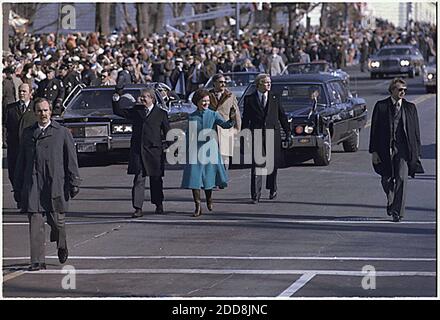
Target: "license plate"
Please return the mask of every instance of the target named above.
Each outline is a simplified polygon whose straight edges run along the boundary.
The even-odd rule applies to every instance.
[[[310,141],[310,139],[308,139],[302,138],[304,139],[300,139],[299,142],[300,143],[309,143]]]
[[[77,152],[96,152],[96,145],[94,144],[77,144]]]

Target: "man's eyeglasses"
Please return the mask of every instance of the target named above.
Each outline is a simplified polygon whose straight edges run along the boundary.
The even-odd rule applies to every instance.
[[[406,93],[408,89],[406,88],[398,88],[398,91],[401,92],[405,92]]]

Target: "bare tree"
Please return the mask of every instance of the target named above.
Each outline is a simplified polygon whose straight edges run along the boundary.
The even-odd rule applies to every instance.
[[[181,17],[185,8],[186,4],[187,3],[170,3],[167,5],[171,6],[172,13],[174,18],[179,17]]]
[[[110,19],[111,7],[115,4],[105,2],[101,2],[96,4],[96,30],[100,32],[102,35],[106,35],[110,34]]]
[[[147,38],[150,33],[150,18],[149,11],[150,7],[148,3],[136,3],[136,19],[138,31],[138,40],[140,41],[145,38]]]

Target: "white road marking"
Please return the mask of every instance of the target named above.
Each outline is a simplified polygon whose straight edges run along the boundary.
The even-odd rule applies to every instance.
[[[312,279],[313,279],[316,274],[312,273],[305,273],[296,281],[278,296],[279,297],[290,297],[294,294],[304,286]]]
[[[286,260],[313,260],[336,261],[393,261],[416,262],[420,262],[424,261],[429,262],[435,262],[437,258],[411,257],[345,257],[331,256],[327,257],[321,256],[250,256],[147,256],[149,255],[144,256],[138,255],[140,256],[69,256],[69,260],[125,260],[148,259],[173,259],[180,260],[178,259],[187,260],[191,259],[208,260]],[[9,261],[30,259],[28,256],[23,256],[19,257],[3,257],[3,260]],[[46,256],[46,259],[58,259],[58,256]]]
[[[146,269],[136,268],[134,269],[75,269],[76,274],[89,275],[123,274],[217,274],[221,275],[226,274],[257,275],[286,275],[311,274],[329,276],[365,276],[365,272],[358,270],[306,270],[282,269],[278,270],[266,269],[166,269]],[[376,271],[375,275],[379,277],[391,277],[412,276],[435,277],[437,272],[413,271]],[[55,269],[47,270],[33,271],[23,271],[27,274],[65,274],[65,271],[60,269],[59,270]]]
[[[24,271],[15,271],[17,272],[13,272],[9,274],[3,275],[3,283],[5,283],[5,282],[15,278],[24,274]]]
[[[364,217],[354,218],[345,218],[341,217],[340,220],[302,220],[273,218],[260,218],[238,219],[187,219],[189,220],[181,219],[147,219],[125,220],[106,220],[102,221],[98,220],[94,221],[66,222],[67,225],[77,225],[100,224],[109,224],[125,222],[126,223],[164,223],[172,224],[179,223],[192,224],[223,223],[227,224],[248,222],[267,223],[281,223],[304,224],[392,224],[397,226],[400,225],[436,225],[436,221],[402,221],[397,224],[386,218],[368,218]],[[13,222],[9,223],[5,222],[2,226],[28,226],[28,222]]]

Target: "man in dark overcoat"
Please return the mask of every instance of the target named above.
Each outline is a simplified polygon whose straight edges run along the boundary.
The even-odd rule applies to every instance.
[[[80,179],[76,152],[73,138],[69,130],[51,119],[52,111],[52,106],[46,98],[38,98],[34,104],[35,113],[38,122],[24,130],[16,167],[14,181],[14,199],[20,203],[21,211],[28,214],[30,235],[31,262],[30,271],[35,271],[46,268],[45,259],[45,230],[44,215],[47,219],[47,223],[51,226],[50,240],[57,243],[59,262],[63,263],[68,259],[65,224],[65,214],[68,210],[68,201],[79,192]]]
[[[421,147],[418,114],[415,104],[407,101],[404,97],[407,90],[406,82],[401,78],[396,78],[391,81],[388,89],[391,96],[386,99],[377,102],[374,108],[372,116],[370,137],[369,152],[372,153],[372,161],[375,172],[381,175],[381,181],[383,189],[387,197],[387,214],[392,216],[394,222],[398,222],[404,217],[405,206],[406,188],[408,175],[414,177],[415,173],[421,173],[423,169],[420,162]]]
[[[14,189],[14,175],[19,149],[19,145],[24,129],[34,124],[37,120],[33,108],[34,103],[31,99],[31,89],[28,83],[22,83],[19,88],[19,100],[11,104],[7,105],[5,115],[3,120],[7,134],[7,153],[8,171],[9,179]]]
[[[283,108],[280,102],[280,97],[271,91],[271,77],[267,74],[259,74],[255,79],[256,91],[244,97],[244,105],[242,123],[242,129],[250,129],[253,137],[252,142],[251,190],[252,203],[258,203],[261,197],[262,179],[262,174],[257,172],[258,163],[256,163],[255,158],[256,143],[259,143],[256,139],[255,130],[259,128],[262,132],[262,150],[266,158],[273,163],[273,171],[268,173],[266,180],[266,189],[270,190],[269,199],[275,199],[277,195],[277,170],[282,162],[280,123],[289,140],[291,135],[289,124]],[[267,145],[273,143],[273,155],[266,151]],[[273,141],[268,134],[270,129],[273,133]]]
[[[137,105],[129,109],[121,109],[119,101],[122,94],[122,90],[118,90],[113,97],[113,112],[117,115],[132,121],[133,125],[128,169],[127,173],[135,175],[134,177],[132,191],[132,204],[135,211],[131,217],[137,218],[143,215],[142,210],[146,177],[149,175],[151,202],[156,205],[156,214],[163,214],[163,201],[164,197],[163,192],[164,156],[162,140],[170,129],[167,112],[163,110],[155,104],[156,100],[155,92],[153,88],[147,88],[142,90]]]

